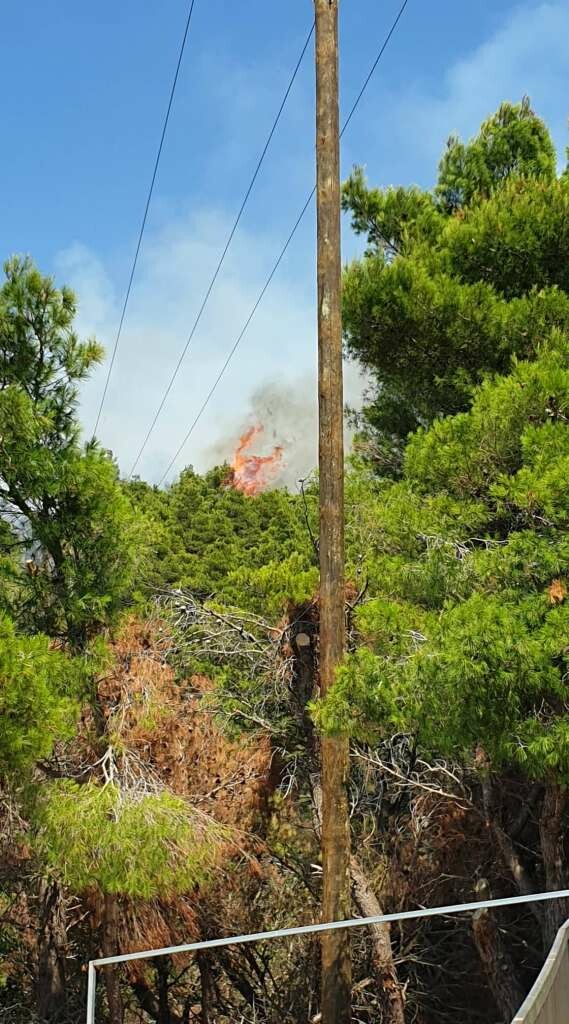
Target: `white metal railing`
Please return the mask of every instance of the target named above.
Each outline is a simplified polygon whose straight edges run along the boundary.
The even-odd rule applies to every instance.
[[[560,929],[543,967],[530,992],[514,1018],[512,1024],[565,1024],[569,1019],[569,920]]]
[[[228,946],[324,932],[339,929],[347,929],[436,916],[446,916],[489,908],[495,908],[535,902],[544,902],[552,899],[569,898],[569,890],[563,890],[506,898],[495,899],[394,913],[337,922],[329,922],[281,929],[232,937],[226,937],[161,948],[111,956],[90,961],[88,967],[88,984],[86,1024],[95,1024],[97,968],[109,965],[187,952],[191,952]],[[529,1024],[529,1018],[516,1018],[516,1021],[524,1020]]]

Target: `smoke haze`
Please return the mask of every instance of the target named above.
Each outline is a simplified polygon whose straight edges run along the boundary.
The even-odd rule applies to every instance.
[[[251,395],[248,410],[240,417],[226,424],[218,424],[218,430],[221,426],[223,437],[204,451],[204,460],[211,465],[231,463],[242,436],[251,426],[262,425],[263,430],[255,440],[250,453],[261,456],[270,454],[276,446],[283,446],[283,455],[279,470],[269,486],[286,487],[293,492],[297,489],[299,480],[307,477],[317,467],[318,451],[317,382],[311,374],[294,381],[271,381],[258,387]],[[367,380],[354,363],[346,363],[344,369],[344,403],[355,409],[360,408]],[[347,424],[345,430],[346,451],[350,448],[353,432]]]

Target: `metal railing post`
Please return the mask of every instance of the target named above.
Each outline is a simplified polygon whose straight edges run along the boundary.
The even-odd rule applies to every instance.
[[[90,961],[88,968],[87,1006],[86,1019],[86,1024],[95,1024],[95,1011],[96,989],[96,969],[94,963]]]
[[[421,909],[347,920],[281,928],[277,930],[198,941],[185,944],[116,955],[89,961],[86,1024],[95,1024],[96,978],[96,968],[112,964],[117,964],[188,952],[193,952],[262,941],[321,933],[339,929],[363,928],[380,924],[473,912],[484,909],[522,905],[534,902],[544,902],[555,899],[569,899],[569,890],[539,893]]]

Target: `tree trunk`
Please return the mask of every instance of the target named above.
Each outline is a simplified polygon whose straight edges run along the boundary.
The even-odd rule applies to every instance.
[[[210,1024],[211,1002],[211,981],[209,960],[206,953],[198,953],[197,960],[200,977],[201,995],[201,1024]]]
[[[505,832],[501,822],[501,813],[488,763],[481,777],[485,818],[487,826],[493,836],[503,863],[508,868],[521,895],[530,895],[536,892],[536,883],[525,867],[510,836]],[[530,903],[529,908],[542,930],[544,917],[542,904]],[[482,763],[486,759],[486,755],[480,750],[478,759]]]
[[[382,1013],[381,1020],[388,1024],[404,1024],[405,1020],[403,992],[397,976],[397,972],[393,958],[390,934],[390,925],[386,923],[369,926],[368,931],[371,935],[372,949],[372,962],[375,980],[378,984],[378,995]],[[360,912],[364,917],[379,916],[384,912],[375,894],[371,888],[365,873],[356,857],[351,856],[350,866],[354,892],[354,898]]]
[[[130,981],[130,987],[136,998],[141,1008],[147,1016],[151,1017],[157,1024],[160,1024],[160,1009],[159,1002],[148,983],[140,976]],[[171,1024],[185,1024],[184,1018],[169,1009]]]
[[[61,889],[57,883],[42,879],[39,884],[39,917],[36,991],[38,1015],[40,1020],[54,1024],[63,1017],[66,993],[65,966],[65,954],[67,939],[63,901]]]
[[[509,1024],[525,998],[525,991],[518,978],[516,968],[499,928],[494,914],[489,909],[482,909],[475,913],[472,921],[473,935],[478,954],[491,991],[505,1024]],[[483,880],[477,885],[477,899],[491,899],[489,885]]]
[[[220,948],[216,950],[216,959],[227,978],[254,1012],[257,1002],[255,990],[246,976],[242,972],[234,961],[232,954],[226,949]]]
[[[156,960],[157,990],[158,990],[159,1012],[158,1024],[172,1024],[171,1019],[169,996],[169,984],[170,960],[167,956]]]
[[[104,957],[118,955],[118,934],[119,910],[116,897],[111,894],[105,894],[102,927],[102,951]],[[114,966],[107,966],[103,969],[110,1024],[123,1024],[123,1011],[119,976],[117,970]]]
[[[541,811],[539,827],[546,886],[547,891],[554,891],[566,888],[567,876],[564,851],[564,820],[568,802],[567,791],[554,782],[549,782],[546,787]],[[552,945],[559,929],[569,916],[569,901],[565,899],[555,899],[543,903],[543,933],[544,948],[547,953]]]

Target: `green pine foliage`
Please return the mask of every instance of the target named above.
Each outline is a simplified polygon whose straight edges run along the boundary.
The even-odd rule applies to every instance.
[[[480,745],[497,766],[517,765],[535,779],[554,774],[563,784],[569,780],[569,718],[565,710],[566,677],[569,670],[567,580],[569,576],[569,501],[566,494],[569,464],[569,347],[564,336],[549,337],[538,359],[517,364],[509,376],[486,382],[475,391],[471,411],[441,420],[414,435],[407,446],[403,482],[376,484],[376,496],[367,514],[377,522],[375,544],[367,549],[363,563],[374,597],[357,612],[356,625],[364,647],[347,658],[329,698],[316,712],[324,729],[350,729],[357,735],[378,739],[399,730],[415,733],[423,749],[472,762]],[[360,538],[353,534],[349,544],[357,547]]]
[[[483,122],[478,136],[465,145],[457,137],[451,136],[439,167],[439,179],[435,193],[442,208],[451,213],[483,197],[488,197],[509,178],[526,176],[548,182],[554,181],[556,174],[556,154],[546,124],[532,111],[528,97],[524,97],[520,104],[503,103],[496,113]]]
[[[183,471],[178,481],[167,492],[160,492],[139,481],[126,485],[127,492],[152,522],[157,542],[146,570],[147,580],[155,587],[182,587],[203,600],[213,599],[245,609],[276,616],[283,611],[288,600],[308,600],[318,586],[314,551],[304,522],[301,498],[280,490],[269,491],[250,498],[229,485],[229,467],[220,467],[201,477],[190,468]]]
[[[180,892],[188,892],[206,880],[214,864],[224,836],[223,830],[212,822],[199,817],[184,800],[167,792],[144,795],[129,795],[111,782],[104,787],[89,783],[80,785],[70,780],[61,780],[44,788],[37,817],[36,848],[54,875],[75,892],[82,892],[96,886],[102,892],[147,900],[154,898],[167,899]]]
[[[468,208],[462,217],[450,218],[442,237],[441,260],[448,273],[465,283],[487,282],[491,284],[502,297],[509,299],[556,287],[565,292],[569,292],[569,275],[566,256],[569,249],[569,183],[566,178],[550,181],[538,181],[528,177],[509,180],[485,202]]]
[[[342,209],[351,215],[352,229],[359,235],[366,235],[368,243],[367,257],[382,251],[387,259],[411,251],[417,243],[436,243],[446,223],[446,217],[438,208],[436,200],[432,195],[417,188],[392,187],[385,190],[368,188],[363,170],[357,166],[342,188]]]
[[[408,190],[370,190],[357,170],[344,187],[344,206],[351,211],[355,230],[369,237],[366,255],[347,269],[343,282],[347,350],[376,375],[377,397],[365,412],[364,427],[399,454],[399,482],[374,476],[372,466],[360,461],[348,484],[348,563],[367,579],[370,600],[354,614],[360,646],[347,656],[329,697],[313,711],[324,730],[345,730],[376,743],[400,731],[414,734],[421,749],[472,764],[480,747],[496,767],[519,768],[533,778],[569,781],[569,718],[566,713],[568,594],[569,334],[567,178],[557,179],[553,146],[545,127],[524,100],[520,106],[504,104],[467,146],[453,138],[442,161],[434,194]]]
[[[73,327],[77,307],[74,293],[67,287],[58,289],[51,278],[44,277],[29,259],[14,257],[5,263],[5,282],[0,290],[0,329],[2,340],[0,352],[0,380],[3,403],[7,392],[13,400],[12,388],[30,417],[30,407],[42,418],[46,445],[60,450],[75,442],[79,432],[76,416],[77,385],[87,378],[92,367],[101,360],[103,352],[95,340],[80,341]],[[10,459],[7,453],[4,458],[8,467]],[[26,395],[30,400],[29,404],[24,401]]]
[[[0,614],[0,779],[7,781],[21,779],[21,773],[30,769],[38,760],[49,757],[55,741],[72,735],[84,686],[83,666],[79,659],[73,659],[62,652],[51,649],[49,639],[41,634],[32,636],[18,635],[12,622],[4,615]]]
[[[77,306],[72,292],[68,288],[57,289],[51,279],[42,276],[29,260],[12,259],[5,265],[6,281],[0,290],[0,464],[1,468],[0,515],[13,528],[0,538],[6,557],[18,544],[32,556],[26,573],[20,560],[19,586],[13,593],[13,612],[23,624],[69,640],[76,648],[81,648],[90,636],[112,620],[130,594],[144,539],[144,523],[135,521],[131,505],[119,486],[117,471],[110,457],[93,442],[85,446],[80,445],[77,412],[77,388],[101,357],[101,349],[95,341],[80,342],[72,326]]]
[[[467,145],[452,139],[440,168],[438,184],[433,193],[412,189],[368,189],[360,169],[344,185],[343,200],[356,232],[367,236],[368,248],[363,259],[353,261],[344,273],[343,318],[347,353],[362,362],[377,384],[361,420],[364,430],[399,453],[408,433],[440,416],[469,408],[472,390],[487,373],[508,373],[512,357],[531,358],[552,329],[568,330],[569,317],[566,268],[568,260],[568,194],[566,177],[556,178],[554,149],[546,128],[525,101],[519,105],[506,104],[483,125],[478,136]]]
[[[509,376],[492,381],[488,380],[476,391],[470,412],[436,422],[428,431],[418,431],[407,445],[405,467],[408,478],[452,494],[476,497],[487,493],[504,507],[508,496],[518,489],[521,481],[531,482],[532,474],[535,484],[543,491],[540,474],[553,462],[563,470],[563,460],[567,437],[565,417],[569,401],[569,345],[563,336],[555,334],[545,342],[538,360],[517,363]],[[524,506],[531,500],[531,489],[521,498]]]

